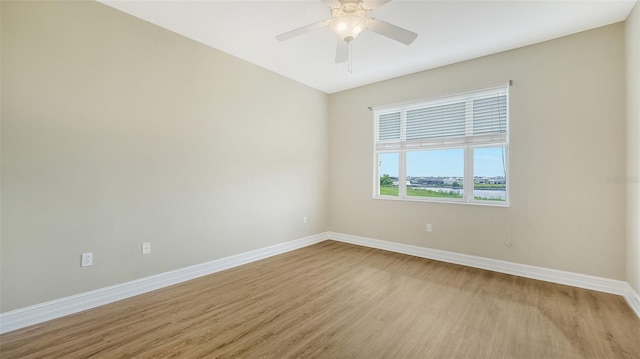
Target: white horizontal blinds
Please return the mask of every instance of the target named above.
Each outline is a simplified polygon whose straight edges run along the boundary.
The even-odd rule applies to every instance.
[[[467,144],[479,145],[503,142],[507,142],[508,114],[508,89],[505,85],[423,102],[389,107],[376,111],[376,128],[378,132],[376,147],[379,150],[403,148],[425,148],[457,146]]]
[[[465,135],[465,102],[454,103],[420,108],[407,111],[407,119],[406,140],[413,140],[435,138],[442,138],[461,137]]]
[[[378,141],[399,141],[401,138],[401,112],[395,112],[393,113],[381,114],[378,118]]]
[[[473,135],[490,134],[506,134],[507,124],[507,99],[506,95],[499,95],[490,97],[473,100]]]

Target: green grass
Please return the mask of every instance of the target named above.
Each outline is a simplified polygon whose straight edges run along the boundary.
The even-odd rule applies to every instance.
[[[489,184],[481,183],[478,183],[474,184],[474,189],[506,189],[506,185],[504,184]]]
[[[463,198],[462,194],[458,193],[454,191],[442,191],[444,192],[430,190],[426,190],[411,188],[407,188],[407,196],[420,197],[443,198]],[[393,196],[398,196],[398,187],[392,186],[380,186],[380,195]]]
[[[398,196],[398,187],[396,186],[380,186],[380,195],[393,196]]]

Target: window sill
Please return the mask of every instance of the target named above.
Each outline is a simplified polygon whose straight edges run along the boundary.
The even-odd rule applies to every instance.
[[[406,201],[411,202],[439,203],[451,204],[464,205],[481,206],[498,207],[510,207],[510,203],[508,201],[500,202],[490,202],[488,201],[484,202],[476,201],[472,202],[468,202],[463,200],[441,200],[433,198],[425,199],[427,198],[407,197],[383,196],[374,196],[373,199],[376,200]]]

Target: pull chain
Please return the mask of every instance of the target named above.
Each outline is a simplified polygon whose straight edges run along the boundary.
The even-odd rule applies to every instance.
[[[348,73],[352,74],[353,73],[352,60],[352,41],[348,41]]]

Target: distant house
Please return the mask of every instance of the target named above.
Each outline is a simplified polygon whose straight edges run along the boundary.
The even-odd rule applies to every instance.
[[[488,183],[491,184],[506,184],[506,181],[504,177],[494,177],[490,179],[489,179]]]
[[[429,177],[428,179],[427,177],[423,183],[423,184],[432,185],[440,185],[444,184],[444,180],[442,178],[436,177]]]
[[[394,180],[393,182],[393,186],[398,186],[399,184],[399,180]],[[410,180],[406,180],[406,185],[409,186],[411,185]]]
[[[483,177],[474,177],[474,183],[477,184],[506,184],[506,180],[503,176],[500,176],[496,177],[489,177],[491,178]]]

